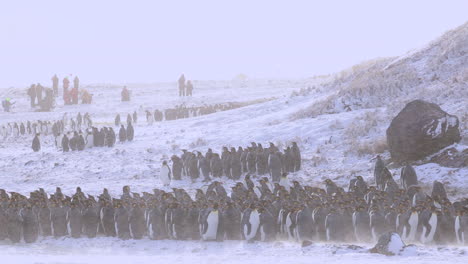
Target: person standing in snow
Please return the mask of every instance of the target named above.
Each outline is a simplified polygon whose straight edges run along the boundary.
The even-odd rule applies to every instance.
[[[128,141],[132,141],[134,137],[134,129],[131,123],[128,123],[127,129],[126,133],[127,131],[127,139]]]
[[[57,98],[58,94],[58,84],[59,80],[56,74],[52,77],[51,81],[52,79],[53,84],[53,88],[54,96],[56,96]]]
[[[188,96],[192,96],[193,86],[192,82],[189,80],[188,79],[186,86],[186,95]]]
[[[39,137],[39,134],[36,134],[33,140],[32,144],[32,148],[34,152],[38,152],[41,148]]]
[[[171,171],[168,165],[167,166],[167,161],[163,161],[162,168],[161,166],[160,173],[160,179],[164,186],[169,186],[171,182]]]
[[[185,96],[186,95],[185,92],[185,79],[184,74],[182,74],[179,79],[178,81],[179,87],[179,94],[180,98],[181,96]]]
[[[35,84],[32,84],[30,88],[28,90],[28,92],[27,92],[30,98],[30,104],[31,108],[35,107],[36,103],[35,105],[36,93],[36,89]]]

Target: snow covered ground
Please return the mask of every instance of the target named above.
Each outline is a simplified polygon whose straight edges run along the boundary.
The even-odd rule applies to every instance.
[[[87,239],[76,239],[66,238],[60,240],[48,239],[32,245],[20,245],[13,247],[0,245],[2,261],[6,263],[68,263],[191,263],[223,263],[227,264],[236,263],[295,263],[299,264],[314,263],[401,263],[466,263],[468,256],[468,248],[409,247],[399,256],[388,257],[381,255],[368,253],[369,245],[354,246],[346,245],[316,244],[308,247],[302,248],[300,244],[287,242],[263,243],[256,243],[250,244],[243,242],[227,241],[222,243],[212,242],[169,241],[134,240],[124,241],[116,239],[105,238]]]
[[[195,82],[194,98],[179,98],[175,83],[128,85],[132,92],[132,102],[120,102],[121,84],[93,84],[86,87],[94,96],[93,105],[64,106],[60,96],[54,113],[32,113],[26,95],[26,88],[0,89],[0,98],[11,97],[16,103],[11,113],[0,112],[0,125],[15,121],[58,120],[67,112],[69,117],[75,117],[78,112],[89,112],[96,126],[112,126],[117,112],[125,119],[126,114],[138,111],[139,119],[135,127],[135,140],[109,148],[86,149],[82,152],[63,153],[55,149],[51,135],[41,138],[42,150],[35,154],[31,149],[31,137],[0,139],[0,188],[25,194],[40,187],[51,193],[59,185],[66,194],[71,194],[78,185],[88,194],[99,194],[105,186],[112,195],[119,195],[123,185],[130,185],[133,191],[140,192],[162,187],[157,175],[162,162],[174,154],[181,154],[181,149],[204,151],[211,147],[217,153],[224,147],[250,146],[250,142],[273,143],[282,147],[295,140],[302,150],[304,169],[290,177],[306,184],[321,185],[328,177],[344,187],[353,175],[361,175],[370,182],[374,156],[379,153],[388,158],[389,154],[385,147],[385,131],[392,117],[410,100],[420,97],[442,104],[442,108],[460,117],[467,116],[467,60],[468,52],[453,53],[451,48],[447,53],[449,67],[428,68],[427,63],[441,52],[433,46],[444,45],[445,37],[422,50],[399,58],[392,58],[372,64],[371,68],[388,69],[398,72],[407,70],[410,64],[413,74],[420,75],[422,81],[416,85],[411,84],[413,76],[395,76],[402,84],[402,93],[384,88],[362,86],[361,91],[345,89],[357,83],[368,83],[359,78],[369,70],[368,65],[354,68],[353,72],[336,76],[298,80],[206,81]],[[385,257],[366,253],[372,245],[365,245],[363,249],[352,249],[347,246],[318,244],[302,249],[299,243],[285,242],[248,244],[241,242],[210,243],[179,241],[122,241],[110,238],[82,239],[46,239],[32,245],[16,245],[0,244],[0,254],[3,260],[15,263],[147,263],[154,262],[239,263],[262,262],[297,263],[348,262],[371,263],[380,262],[455,263],[468,261],[467,248],[445,247],[415,247],[404,252],[403,256]],[[145,110],[166,109],[185,102],[189,107],[227,102],[245,102],[254,100],[269,100],[237,109],[193,118],[156,123],[151,126],[147,125],[144,115]],[[415,168],[423,187],[429,192],[433,179],[445,183],[452,198],[464,197],[468,188],[468,168],[445,168],[429,162]],[[192,184],[184,180],[171,185],[192,190],[203,186],[202,181]],[[466,43],[468,23],[459,30],[464,34],[455,36],[459,42]],[[466,148],[466,128],[463,141],[455,147],[461,150]],[[440,81],[431,81],[430,71],[438,72]],[[395,178],[399,179],[399,168],[392,168]],[[406,92],[406,80],[413,89]],[[370,95],[368,89],[374,89],[378,95]],[[468,46],[455,46],[464,51]],[[466,119],[462,119],[462,127],[466,127]],[[430,95],[435,91],[442,97]],[[447,86],[438,87],[441,81]],[[234,183],[225,179],[226,184]]]

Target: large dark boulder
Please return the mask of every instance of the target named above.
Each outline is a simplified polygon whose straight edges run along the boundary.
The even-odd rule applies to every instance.
[[[403,110],[394,118],[386,132],[387,136],[387,141],[392,159],[398,162],[419,160],[448,146],[461,140],[459,129],[459,121],[457,117],[449,114],[444,111],[436,104],[420,100],[416,100],[407,104]]]

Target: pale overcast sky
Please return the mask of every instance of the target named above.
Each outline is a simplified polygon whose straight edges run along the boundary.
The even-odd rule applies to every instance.
[[[253,78],[265,78],[302,77],[335,72],[365,60],[380,57],[400,55],[414,48],[420,47],[447,31],[468,21],[468,0],[391,0],[387,1],[365,0],[282,1],[264,0],[202,1],[198,0],[186,1],[168,0],[164,1],[114,0],[39,0],[1,0],[0,8],[0,87],[21,86],[39,82],[50,86],[50,77],[56,72],[61,78],[66,74],[77,74],[83,83],[108,82],[151,82],[176,80],[183,71],[189,79],[230,79],[239,73],[244,73]]]

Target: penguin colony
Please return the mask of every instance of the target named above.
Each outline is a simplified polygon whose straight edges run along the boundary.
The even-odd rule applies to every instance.
[[[59,135],[64,133],[64,131],[79,131],[83,129],[88,129],[92,127],[92,121],[90,116],[87,112],[82,116],[80,112],[75,119],[71,118],[72,119],[68,118],[68,114],[65,113],[61,120],[51,121],[40,120],[36,121],[16,122],[11,122],[1,126],[0,129],[0,135],[4,140],[8,138],[16,138],[21,136],[30,135],[35,135],[39,134],[44,135],[53,135],[55,138]]]
[[[380,235],[388,231],[398,232],[406,242],[418,242],[426,244],[445,244],[452,243],[467,244],[468,218],[468,199],[452,202],[447,197],[444,186],[440,182],[434,181],[431,195],[425,194],[418,185],[417,175],[411,166],[404,167],[401,172],[401,183],[397,184],[379,156],[374,169],[375,186],[369,186],[360,175],[351,179],[347,192],[329,179],[325,180],[323,188],[304,186],[295,180],[290,184],[285,173],[282,181],[271,184],[267,177],[259,177],[255,182],[249,173],[243,181],[239,181],[227,191],[220,181],[212,181],[205,190],[197,189],[193,198],[186,190],[173,188],[170,193],[157,188],[151,193],[132,193],[129,186],[123,187],[123,193],[120,198],[113,198],[105,188],[97,200],[92,195],[85,195],[79,186],[71,197],[65,196],[59,187],[50,197],[42,188],[29,194],[29,198],[18,193],[9,193],[0,189],[0,240],[8,240],[15,244],[21,241],[33,243],[40,237],[53,236],[57,238],[67,236],[74,238],[103,236],[116,237],[123,239],[141,239],[145,237],[155,240],[163,239],[216,241],[231,240],[262,241],[285,240],[302,241],[367,242],[376,241]]]
[[[174,155],[171,157],[172,165],[172,179],[176,180],[180,180],[182,176],[188,177],[193,181],[200,177],[206,182],[211,181],[211,177],[216,178],[224,176],[233,180],[239,180],[242,175],[249,174],[261,176],[266,175],[270,175],[272,182],[280,182],[282,173],[286,173],[299,171],[301,167],[301,156],[299,148],[296,142],[292,142],[292,146],[288,146],[282,153],[272,142],[268,148],[263,148],[262,144],[252,142],[250,146],[245,148],[241,147],[228,149],[227,147],[223,147],[221,155],[214,153],[210,147],[204,156],[201,152],[189,152],[184,149],[181,156]]]

